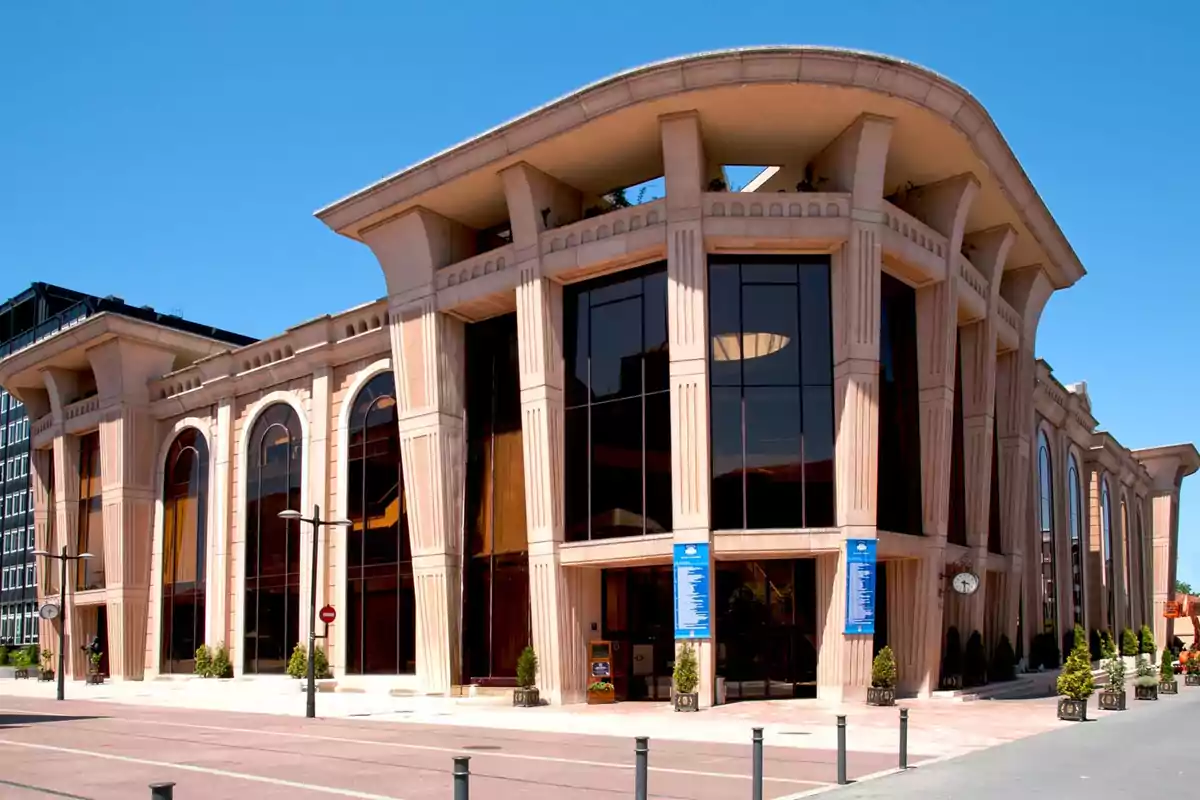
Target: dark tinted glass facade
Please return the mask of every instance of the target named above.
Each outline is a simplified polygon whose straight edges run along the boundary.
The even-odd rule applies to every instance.
[[[464,609],[464,667],[470,680],[510,682],[514,678],[517,659],[530,640],[529,580],[516,315],[509,314],[467,327],[467,413],[468,437],[467,492],[467,543]]]
[[[195,428],[188,428],[176,437],[169,450],[164,472],[163,510],[162,619],[160,651],[161,672],[190,674],[194,671],[196,650],[204,641],[205,615],[205,571],[209,452],[204,438]]]
[[[249,440],[247,463],[245,604],[244,619],[245,641],[244,672],[249,673],[282,673],[292,648],[299,641],[300,522],[280,519],[278,514],[285,509],[301,510],[302,460],[303,440],[298,418],[290,405],[278,402],[264,410],[255,422]]]
[[[1038,483],[1038,530],[1040,547],[1043,607],[1043,630],[1054,635],[1057,642],[1057,614],[1056,539],[1053,516],[1053,484],[1052,461],[1049,442],[1044,432],[1039,432],[1038,439],[1037,479]]]
[[[988,551],[997,554],[1002,554],[1001,504],[1000,495],[1000,480],[999,471],[1000,467],[998,425],[993,417],[992,431],[993,435],[991,466],[988,532]]]
[[[952,441],[947,538],[950,543],[966,546],[967,540],[965,473],[965,449],[961,346],[956,336],[954,397],[952,411]]]
[[[568,287],[564,291],[565,422],[566,540],[573,541],[663,533],[672,529],[669,375],[666,266],[662,264]]]
[[[403,485],[394,375],[389,371],[374,376],[354,397],[349,419],[347,466],[347,516],[351,524],[347,531],[347,641],[346,670],[352,674],[413,674],[415,670],[415,603],[407,511]]]
[[[103,512],[101,481],[100,435],[97,431],[79,437],[80,455],[80,496],[78,512],[77,553],[90,553],[92,558],[76,561],[77,578],[76,589],[82,591],[105,588],[105,574]]]
[[[709,345],[712,475],[712,524],[715,529],[825,528],[834,524],[834,451],[829,259],[823,256],[761,258],[711,259],[709,263]]]
[[[15,645],[37,643],[37,627],[35,617],[37,564],[31,554],[34,548],[33,495],[31,488],[32,456],[29,438],[29,421],[25,407],[17,398],[0,389],[0,532],[2,545],[0,557],[0,644]]]
[[[1111,499],[1107,476],[1102,476],[1101,481],[1101,513],[1102,539],[1104,550],[1104,568],[1105,574],[1107,615],[1114,637],[1119,636],[1120,631],[1116,629],[1115,610],[1115,594],[1113,580],[1112,519]]]
[[[1084,540],[1082,534],[1082,493],[1078,466],[1074,454],[1068,456],[1068,480],[1069,504],[1068,509],[1071,549],[1072,591],[1075,623],[1082,625],[1084,621]]]
[[[920,535],[922,531],[919,400],[915,294],[914,289],[884,272],[881,276],[880,309],[881,318],[880,345],[879,409],[877,503],[877,525],[881,530]]]

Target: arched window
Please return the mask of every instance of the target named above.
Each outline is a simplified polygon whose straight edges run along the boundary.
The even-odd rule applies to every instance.
[[[1106,475],[1101,480],[1101,511],[1102,541],[1104,549],[1104,560],[1107,614],[1108,625],[1115,638],[1119,636],[1120,632],[1117,628],[1115,617],[1115,595],[1113,586],[1112,529],[1111,499]]]
[[[415,672],[415,607],[412,564],[402,472],[394,377],[390,370],[373,377],[355,396],[349,419],[348,458],[348,517],[352,524],[347,533],[347,672],[355,674],[410,674]]]
[[[1084,625],[1084,563],[1082,529],[1082,497],[1078,466],[1075,456],[1071,454],[1068,463],[1069,523],[1071,542],[1072,595],[1074,607],[1074,621],[1080,625]]]
[[[195,651],[204,642],[205,606],[206,516],[208,492],[208,449],[204,438],[196,428],[188,428],[177,436],[171,446],[165,463],[163,497],[162,610],[160,670],[165,673],[193,673]]]
[[[1049,442],[1044,432],[1039,432],[1038,442],[1039,530],[1041,553],[1041,568],[1043,588],[1043,630],[1057,637],[1055,550],[1055,539],[1053,521],[1052,466]]]
[[[1133,628],[1131,590],[1133,586],[1134,552],[1132,544],[1132,529],[1126,500],[1122,498],[1120,505],[1121,510],[1122,534],[1124,542],[1124,555],[1125,567],[1123,573],[1123,582],[1125,602],[1125,626]]]
[[[298,521],[280,519],[278,513],[286,509],[301,510],[302,458],[303,444],[299,420],[291,405],[278,403],[268,407],[255,422],[249,440],[247,459],[245,606],[244,611],[245,648],[244,667],[246,673],[282,673],[299,634],[300,534]]]

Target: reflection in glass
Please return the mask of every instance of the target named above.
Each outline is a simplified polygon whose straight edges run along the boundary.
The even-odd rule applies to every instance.
[[[650,534],[671,531],[669,361],[666,316],[666,265],[655,266],[567,287],[564,291],[565,360],[567,367],[565,426],[566,457],[565,461],[566,539],[574,541]]]
[[[1084,623],[1084,562],[1082,528],[1082,496],[1078,466],[1074,455],[1070,454],[1068,461],[1069,521],[1071,543],[1072,595],[1074,607],[1074,622],[1081,625]]]
[[[1106,593],[1107,616],[1108,624],[1116,636],[1119,631],[1115,617],[1115,594],[1113,581],[1112,517],[1110,493],[1106,474],[1101,479],[1101,511],[1102,539],[1104,551],[1104,562]]]
[[[165,463],[163,498],[162,615],[160,649],[160,670],[165,673],[191,674],[194,670],[196,649],[204,643],[205,597],[206,516],[208,492],[208,451],[206,441],[196,428],[188,428],[177,436],[171,446]]]
[[[298,521],[278,518],[279,511],[301,509],[302,457],[303,444],[299,419],[289,403],[275,403],[260,414],[251,431],[247,460],[245,604],[245,671],[250,674],[282,673],[293,646],[298,642],[299,620],[299,592],[300,534]]]
[[[711,452],[712,456],[712,525],[718,529],[811,528],[833,525],[833,451],[832,364],[829,306],[829,258],[817,256],[782,260],[775,258],[710,259],[709,280]]]
[[[1132,572],[1134,566],[1131,537],[1132,532],[1126,500],[1122,498],[1120,502],[1122,529],[1122,535],[1125,546],[1124,550],[1125,554],[1124,560],[1123,581],[1125,608],[1126,613],[1124,623],[1126,627],[1132,627],[1133,623],[1131,598]]]
[[[1038,510],[1043,606],[1043,628],[1046,633],[1053,634],[1057,642],[1057,616],[1056,612],[1057,596],[1055,537],[1053,522],[1053,481],[1051,456],[1049,443],[1044,431],[1039,431],[1038,440],[1038,473],[1039,501]]]
[[[101,482],[100,432],[96,431],[80,437],[80,485],[76,553],[91,553],[93,558],[77,560],[76,565],[76,591],[106,588],[105,563],[105,538]]]
[[[347,555],[347,638],[346,671],[351,674],[413,674],[415,670],[415,605],[412,565],[397,416],[394,375],[388,370],[371,378],[354,397],[348,422],[347,484],[348,518],[352,522],[346,533]]]
[[[915,295],[914,289],[883,272],[880,287],[880,368],[877,503],[877,525],[881,530],[919,535],[922,531],[920,440]]]

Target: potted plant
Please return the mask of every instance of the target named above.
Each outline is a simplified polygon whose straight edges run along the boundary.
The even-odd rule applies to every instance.
[[[986,652],[983,645],[980,631],[973,631],[967,642],[964,659],[963,676],[963,685],[969,687],[982,686],[988,682]]]
[[[1087,702],[1095,688],[1087,645],[1083,642],[1078,640],[1068,657],[1067,662],[1057,679],[1057,691],[1062,696],[1058,703],[1058,718],[1067,721],[1086,721]]]
[[[1136,659],[1139,654],[1139,645],[1137,639],[1130,628],[1125,628],[1121,635],[1120,648],[1120,652],[1123,657],[1130,657]]]
[[[89,652],[90,671],[87,680],[87,684],[103,684],[104,678],[100,668],[103,652]]]
[[[680,646],[674,666],[673,674],[674,692],[674,707],[676,711],[689,712],[694,712],[698,710],[698,698],[697,687],[699,682],[698,665],[694,648],[690,642],[683,642]]]
[[[614,702],[614,688],[611,682],[602,679],[594,682],[588,686],[587,699],[587,704],[609,704]]]
[[[1015,671],[1016,661],[1015,654],[1010,641],[1006,635],[1002,634],[993,654],[989,675],[994,681],[1010,681],[1015,679]]]
[[[213,677],[212,666],[212,652],[208,645],[204,644],[197,648],[194,659],[195,663],[194,670],[194,674],[202,678],[206,678]]]
[[[1102,710],[1115,711],[1122,711],[1126,709],[1126,694],[1125,689],[1126,669],[1124,661],[1114,653],[1109,655],[1104,662],[1104,668],[1107,678],[1107,685],[1099,694],[1099,706]]]
[[[885,645],[875,657],[873,661],[871,685],[867,691],[867,704],[874,706],[893,706],[895,702],[895,688],[897,681],[897,668],[894,654],[890,646]]]
[[[961,689],[963,684],[963,659],[961,641],[957,627],[952,626],[947,630],[941,666],[940,688],[946,690],[954,690]]]
[[[305,644],[297,643],[294,648],[285,670],[286,674],[296,679],[305,679],[307,675],[307,656]],[[314,649],[314,679],[323,679],[331,677],[325,652],[322,648],[318,647]]]
[[[31,661],[28,651],[24,649],[20,649],[15,652],[12,657],[13,665],[15,668],[14,677],[17,679],[29,679],[29,669]]]
[[[1137,676],[1134,681],[1135,687],[1135,699],[1140,700],[1158,700],[1158,680],[1154,673],[1154,669],[1147,659],[1137,658]]]
[[[210,670],[211,676],[220,679],[228,679],[233,677],[233,669],[229,657],[228,648],[222,643],[216,649],[213,655]]]
[[[1160,694],[1178,694],[1178,683],[1174,676],[1174,672],[1171,653],[1169,649],[1164,648],[1160,668],[1158,690]]]
[[[1155,644],[1152,631],[1148,625],[1142,624],[1138,635],[1139,653],[1147,656],[1152,661],[1154,660],[1156,651],[1156,644]]]
[[[41,650],[41,660],[39,676],[39,681],[47,682],[53,681],[55,676],[54,666],[54,654],[50,649]]]
[[[538,663],[533,647],[531,645],[524,648],[517,661],[516,669],[517,687],[514,691],[513,698],[513,705],[521,708],[535,707],[540,704],[540,694],[535,685],[535,681]]]
[[[1186,654],[1191,658],[1183,659],[1184,653],[1180,655],[1181,667],[1185,673],[1185,685],[1190,686],[1200,686],[1200,659],[1196,658],[1195,652]]]

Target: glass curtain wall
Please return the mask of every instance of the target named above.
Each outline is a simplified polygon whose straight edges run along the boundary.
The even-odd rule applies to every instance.
[[[1042,585],[1043,611],[1043,630],[1047,633],[1053,634],[1057,643],[1057,617],[1056,613],[1057,593],[1055,539],[1053,519],[1053,479],[1050,446],[1044,431],[1039,431],[1038,440],[1038,475],[1039,497],[1038,511]]]
[[[244,670],[248,673],[282,673],[299,636],[300,530],[298,521],[280,519],[277,514],[286,509],[301,510],[302,459],[303,443],[299,421],[292,407],[284,402],[267,407],[252,427],[247,462],[245,609]]]
[[[1112,520],[1111,499],[1107,476],[1103,476],[1101,480],[1101,510],[1102,538],[1104,550],[1104,562],[1106,593],[1107,615],[1108,623],[1114,637],[1119,640],[1120,632],[1115,615],[1116,610],[1114,585],[1112,537]]]
[[[347,640],[346,671],[351,674],[415,674],[415,600],[406,501],[403,483],[394,376],[389,370],[375,376],[355,395],[349,418],[347,466],[348,518],[352,524],[347,531]]]
[[[834,524],[834,455],[829,260],[827,256],[710,258],[709,281],[712,483],[712,524],[715,529],[784,529],[829,527]]]
[[[1072,594],[1075,624],[1083,625],[1085,609],[1084,602],[1084,545],[1082,533],[1082,496],[1078,465],[1072,453],[1068,460],[1069,521],[1071,544]]]
[[[472,682],[510,682],[516,675],[516,662],[523,648],[530,643],[529,578],[516,314],[509,314],[466,327],[468,460],[467,465],[467,553],[464,607],[464,665]]]
[[[80,486],[78,520],[77,553],[91,553],[92,558],[76,561],[76,591],[82,591],[105,588],[105,561],[101,479],[100,432],[96,431],[80,437]]]
[[[209,453],[205,439],[196,428],[188,428],[179,434],[170,447],[165,467],[163,497],[162,621],[160,651],[160,668],[162,672],[188,674],[194,671],[196,649],[204,643],[206,586],[205,577]]]
[[[666,264],[657,265],[564,288],[565,422],[565,536],[569,542],[670,532],[672,526],[669,371]]]
[[[881,530],[918,535],[923,533],[923,513],[921,503],[921,469],[915,293],[912,288],[884,272],[881,277],[880,311],[881,323],[880,357],[877,505],[877,525]]]

